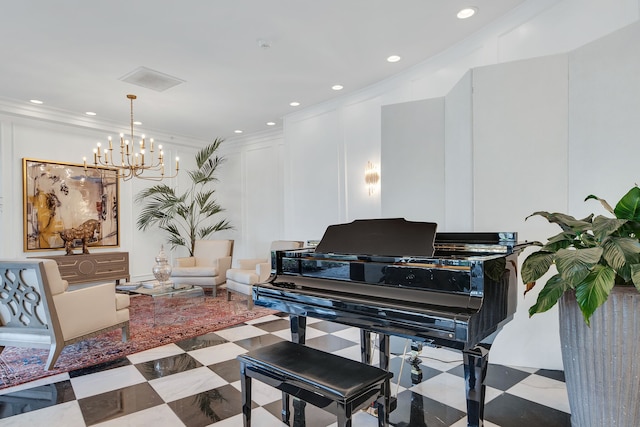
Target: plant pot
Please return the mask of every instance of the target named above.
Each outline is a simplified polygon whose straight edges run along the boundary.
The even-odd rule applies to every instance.
[[[636,427],[640,425],[640,294],[634,287],[615,286],[605,303],[597,309],[591,318],[591,327],[586,325],[573,293],[566,292],[560,300],[559,310],[561,347],[571,414],[572,427]]]

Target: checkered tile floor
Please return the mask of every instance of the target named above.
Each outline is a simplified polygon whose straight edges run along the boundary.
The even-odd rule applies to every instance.
[[[287,316],[272,315],[214,333],[135,354],[115,362],[69,373],[0,391],[0,426],[47,426],[51,427],[118,426],[197,426],[236,427],[242,425],[239,368],[236,356],[252,349],[290,338]],[[423,381],[417,385],[411,384],[410,369],[401,356],[406,341],[393,338],[391,367],[394,373],[392,392],[398,399],[397,409],[391,413],[390,424],[397,427],[422,426],[465,427],[466,421],[463,371],[460,352],[426,348],[421,352]],[[485,425],[491,427],[570,426],[570,416],[562,372],[514,368],[489,364],[485,413]],[[307,345],[357,360],[360,356],[359,333],[358,329],[308,318]],[[280,426],[280,392],[255,380],[252,395],[254,403],[252,422],[257,427]],[[306,426],[335,426],[335,416],[307,404],[306,411]],[[365,412],[358,412],[352,421],[355,427],[377,426],[377,419]]]

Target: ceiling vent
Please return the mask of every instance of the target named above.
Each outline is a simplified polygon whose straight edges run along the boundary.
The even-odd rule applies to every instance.
[[[119,80],[156,91],[161,92],[185,82],[185,81],[169,75],[144,67],[140,67],[118,79]]]

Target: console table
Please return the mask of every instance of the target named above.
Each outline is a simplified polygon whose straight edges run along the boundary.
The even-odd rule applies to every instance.
[[[42,258],[55,260],[58,266],[62,279],[67,280],[69,284],[100,282],[115,280],[118,284],[121,278],[130,281],[129,264],[129,256],[128,252],[103,252],[101,253],[82,254],[51,256],[39,256],[34,258]]]

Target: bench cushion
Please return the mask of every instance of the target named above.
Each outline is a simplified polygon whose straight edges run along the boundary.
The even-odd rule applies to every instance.
[[[283,341],[272,345],[260,348],[237,357],[241,362],[295,379],[303,383],[311,384],[315,387],[342,399],[347,400],[360,393],[369,386],[383,381],[393,374],[382,369],[339,356],[287,341]]]

